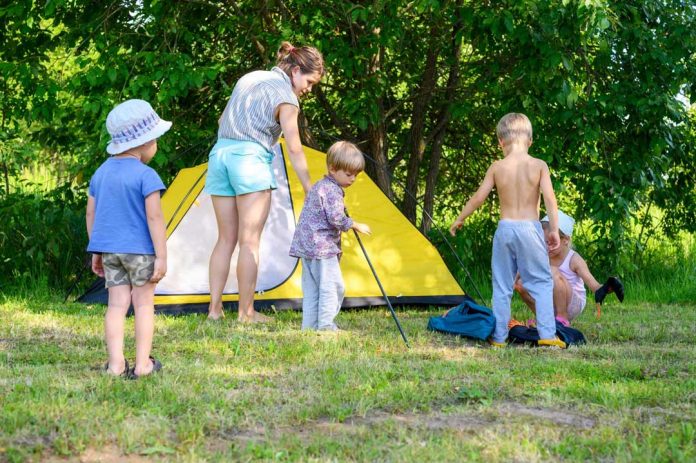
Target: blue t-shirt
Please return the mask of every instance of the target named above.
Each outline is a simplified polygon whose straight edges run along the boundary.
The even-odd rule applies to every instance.
[[[146,216],[145,198],[151,194],[165,189],[163,182],[155,171],[136,158],[108,158],[96,171],[89,184],[89,195],[95,199],[96,205],[95,217],[87,252],[104,253],[155,254]]]

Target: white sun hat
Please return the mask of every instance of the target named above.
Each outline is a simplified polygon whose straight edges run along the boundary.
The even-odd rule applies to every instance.
[[[161,136],[170,129],[172,122],[161,119],[148,102],[138,99],[130,99],[116,106],[108,115],[106,121],[106,128],[111,137],[111,141],[106,148],[107,153],[114,156],[130,149],[144,144]]]
[[[558,223],[559,229],[565,236],[571,237],[573,230],[575,222],[573,218],[563,212],[559,208],[558,213]],[[541,222],[549,222],[548,215],[541,219]]]

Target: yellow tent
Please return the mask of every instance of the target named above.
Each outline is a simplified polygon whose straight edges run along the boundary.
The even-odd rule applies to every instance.
[[[372,234],[361,239],[392,304],[418,304],[453,305],[462,300],[464,293],[445,265],[435,247],[410,223],[372,181],[364,174],[346,191],[345,204],[351,216],[371,226]],[[217,229],[210,197],[203,191],[207,164],[181,170],[163,196],[162,205],[167,225],[168,275],[157,285],[155,301],[158,310],[170,312],[206,310],[209,299],[208,276],[208,259],[217,238]],[[275,148],[274,166],[278,187],[272,194],[271,212],[262,236],[256,302],[257,309],[273,305],[277,309],[301,307],[301,263],[287,254],[304,199],[303,190],[285,154],[286,148],[282,140]],[[354,235],[350,232],[342,235],[343,256],[341,264],[346,290],[343,307],[384,305],[385,301]],[[305,147],[311,177],[315,182],[326,173],[325,153]],[[235,252],[223,298],[225,302],[238,300],[235,271],[237,252]],[[106,293],[101,280],[79,299],[85,302],[106,302]]]

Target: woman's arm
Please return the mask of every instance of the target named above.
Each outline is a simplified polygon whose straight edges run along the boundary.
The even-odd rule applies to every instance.
[[[279,107],[279,120],[283,133],[288,151],[290,161],[306,193],[311,189],[311,181],[304,151],[303,150],[299,133],[298,123],[299,107],[289,104],[281,104]]]

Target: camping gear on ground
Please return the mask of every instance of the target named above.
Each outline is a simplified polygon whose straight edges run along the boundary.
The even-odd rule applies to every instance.
[[[536,327],[529,327],[519,324],[509,329],[508,342],[514,344],[530,344],[536,346],[540,338]],[[559,338],[566,343],[567,346],[585,344],[586,342],[584,335],[578,330],[571,327],[565,326],[556,319],[556,333]]]
[[[619,278],[613,276],[608,278],[606,282],[599,288],[595,291],[594,295],[597,313],[597,318],[600,318],[601,314],[601,306],[607,294],[614,292],[617,298],[620,302],[623,302],[624,296],[624,288],[623,284]]]
[[[457,306],[450,309],[442,316],[430,317],[427,328],[430,330],[482,340],[488,339],[492,333],[495,327],[495,318],[491,309],[477,304],[474,300],[467,296],[465,300]]]
[[[361,221],[369,224],[374,234],[363,244],[371,258],[384,290],[394,305],[456,305],[464,298],[464,292],[446,266],[437,250],[399,210],[367,175],[360,175],[347,193],[346,205]],[[181,170],[162,197],[162,207],[167,227],[168,270],[166,278],[160,281],[155,292],[155,308],[161,313],[206,312],[209,300],[208,273],[209,257],[217,239],[217,227],[210,196],[203,192],[207,164]],[[303,189],[289,162],[283,140],[274,149],[273,167],[278,186],[272,193],[271,210],[261,238],[260,259],[255,301],[256,308],[300,308],[302,303],[301,278],[301,262],[287,255],[304,199]],[[341,266],[346,285],[346,293],[342,308],[387,305],[357,242],[344,236]],[[326,174],[326,154],[304,146],[311,177],[315,182]],[[224,288],[223,301],[228,306],[239,299],[235,272],[238,252],[232,256],[230,276]],[[79,300],[88,303],[107,303],[107,294],[102,280],[97,280]]]

